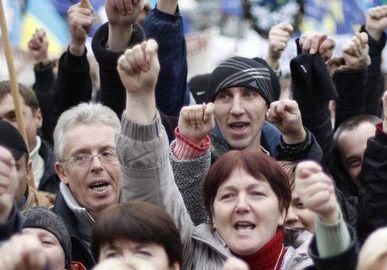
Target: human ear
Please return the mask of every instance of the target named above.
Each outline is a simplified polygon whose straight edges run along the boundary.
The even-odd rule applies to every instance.
[[[62,163],[60,162],[56,162],[55,165],[55,169],[56,173],[60,179],[64,184],[68,184],[67,174],[65,168],[64,168]]]

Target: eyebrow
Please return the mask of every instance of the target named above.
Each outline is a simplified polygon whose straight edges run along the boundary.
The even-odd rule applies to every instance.
[[[260,182],[256,183],[247,185],[247,189],[249,190],[259,187],[263,187],[261,183],[260,185],[259,183],[264,181],[261,180],[257,180]],[[225,186],[221,188],[218,189],[220,190],[227,190],[234,191],[239,189],[234,185],[228,185],[226,186]]]

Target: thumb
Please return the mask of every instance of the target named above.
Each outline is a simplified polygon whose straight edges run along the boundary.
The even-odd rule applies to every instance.
[[[214,103],[207,103],[209,104],[205,105],[204,114],[204,122],[211,121],[214,119],[214,113],[215,107]]]
[[[158,44],[155,40],[151,39],[145,43],[145,52],[147,64],[151,66],[157,62],[158,65],[157,49],[158,51]]]

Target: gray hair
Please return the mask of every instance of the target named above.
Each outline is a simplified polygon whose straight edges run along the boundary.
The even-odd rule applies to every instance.
[[[62,113],[58,120],[54,133],[54,150],[56,158],[59,161],[63,159],[66,135],[67,131],[75,126],[82,124],[96,124],[96,123],[105,125],[110,126],[115,129],[116,132],[118,132],[121,126],[120,121],[115,113],[109,108],[101,104],[97,103],[93,103],[81,103],[78,105],[73,107]]]

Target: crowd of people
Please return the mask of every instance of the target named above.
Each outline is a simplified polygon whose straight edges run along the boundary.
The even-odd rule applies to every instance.
[[[222,61],[210,74],[202,74],[187,81],[187,56],[182,21],[177,0],[159,0],[155,8],[144,7],[143,0],[105,0],[108,22],[100,27],[93,36],[92,49],[99,66],[99,76],[92,75],[87,53],[86,40],[93,23],[93,8],[82,1],[70,7],[67,13],[72,40],[57,62],[49,60],[47,54],[48,44],[45,31],[37,30],[29,42],[29,50],[35,61],[35,83],[31,87],[19,84],[26,135],[26,141],[17,129],[16,111],[9,81],[0,81],[0,270],[128,269],[139,270],[217,269],[222,270],[284,270],[341,269],[375,270],[387,268],[387,180],[387,101],[381,69],[381,53],[386,43],[387,5],[374,7],[367,11],[365,25],[346,42],[341,56],[334,56],[335,40],[321,32],[303,33],[297,40],[297,56],[289,63],[291,71],[291,90],[281,88],[281,70],[279,60],[293,33],[293,27],[286,22],[273,26],[268,36],[269,46],[265,59],[234,56]]]

